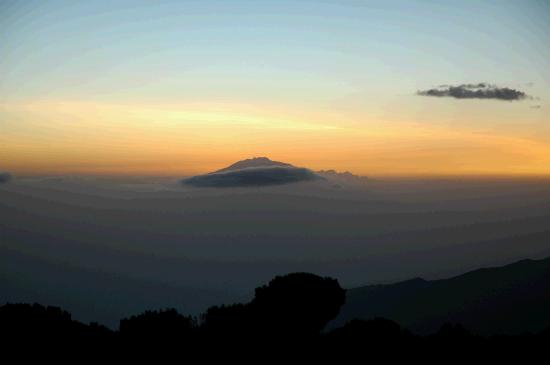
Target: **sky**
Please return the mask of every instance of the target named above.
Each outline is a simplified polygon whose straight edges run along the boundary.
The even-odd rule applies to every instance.
[[[361,175],[519,175],[550,175],[550,2],[544,0],[506,1],[396,1],[204,1],[0,1],[0,170],[18,175],[59,174],[190,175],[214,170],[248,157],[263,156],[314,169],[348,170]],[[503,90],[516,90],[519,100],[505,100],[500,97],[454,97],[450,89],[462,91],[485,82],[494,96]]]

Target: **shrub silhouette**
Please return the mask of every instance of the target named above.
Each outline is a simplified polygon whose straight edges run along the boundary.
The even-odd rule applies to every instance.
[[[7,304],[0,308],[0,326],[3,331],[9,331],[10,335],[16,337],[31,337],[38,338],[57,337],[74,330],[71,316],[68,312],[64,311],[57,307],[47,307],[37,304]]]
[[[441,340],[462,341],[472,340],[475,337],[472,333],[459,324],[445,323],[440,329],[437,333],[437,337]]]
[[[10,304],[9,303],[0,307],[0,329],[2,338],[9,338],[13,341],[29,341],[47,343],[63,341],[63,342],[88,341],[102,339],[108,339],[114,334],[109,329],[96,323],[92,323],[88,325],[72,320],[71,314],[58,307],[50,306],[45,306],[38,304]]]
[[[362,342],[367,341],[373,343],[402,341],[401,340],[408,338],[412,335],[411,334],[403,330],[398,323],[384,318],[375,318],[371,320],[354,320],[350,321],[343,326],[335,329],[329,333],[329,336],[336,340],[343,341],[353,341],[357,340]]]
[[[201,330],[211,336],[225,336],[230,334],[233,335],[244,336],[250,334],[251,328],[251,322],[250,309],[248,304],[232,304],[234,305],[211,306],[202,317],[202,321]]]
[[[323,359],[330,359],[336,362],[356,361],[355,359],[363,357],[366,354],[379,356],[384,355],[384,361],[387,361],[399,359],[406,354],[410,355],[419,348],[419,339],[403,328],[397,322],[382,318],[376,318],[369,320],[351,320],[341,327],[334,329],[323,336],[320,342],[321,346],[317,346],[323,355]]]
[[[147,311],[138,315],[123,319],[120,322],[119,330],[121,336],[134,340],[159,341],[178,341],[184,338],[191,336],[196,328],[196,322],[192,317],[179,314],[175,309],[167,309],[158,311]]]

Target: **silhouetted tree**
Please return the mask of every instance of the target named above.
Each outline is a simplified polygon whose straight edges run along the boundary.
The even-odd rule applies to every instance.
[[[255,290],[255,296],[250,305],[254,318],[255,327],[258,331],[275,335],[279,335],[299,337],[318,335],[328,322],[337,316],[341,307],[345,302],[345,290],[341,288],[337,280],[308,273],[295,273],[282,276],[277,276],[266,285],[259,287]]]
[[[295,273],[282,276],[278,276],[264,286],[255,289],[255,296],[250,303],[217,307],[211,307],[203,316],[203,323],[202,328],[209,334],[230,334],[236,337],[245,336],[252,340],[259,340],[269,337],[284,340],[292,338],[304,338],[318,335],[325,325],[338,314],[340,307],[345,303],[345,290],[340,287],[336,279],[324,278],[309,273]]]

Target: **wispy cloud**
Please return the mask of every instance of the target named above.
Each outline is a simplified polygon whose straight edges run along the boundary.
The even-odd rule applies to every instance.
[[[426,90],[421,90],[417,91],[417,94],[422,96],[443,97],[450,97],[460,99],[490,99],[508,101],[520,100],[532,98],[524,92],[520,90],[504,87],[499,87],[495,85],[487,83],[478,83],[476,84],[462,84],[457,86],[447,85],[440,85],[439,87]]]

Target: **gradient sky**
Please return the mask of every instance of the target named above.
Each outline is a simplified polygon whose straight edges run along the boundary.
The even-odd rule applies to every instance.
[[[184,175],[209,171],[244,158],[260,155],[316,169],[335,169],[370,175],[550,175],[550,1],[258,1],[0,1],[0,170],[21,174],[62,174],[66,173]],[[516,101],[439,98],[415,95],[417,91],[445,84],[455,85],[482,82],[521,90],[534,98]]]

